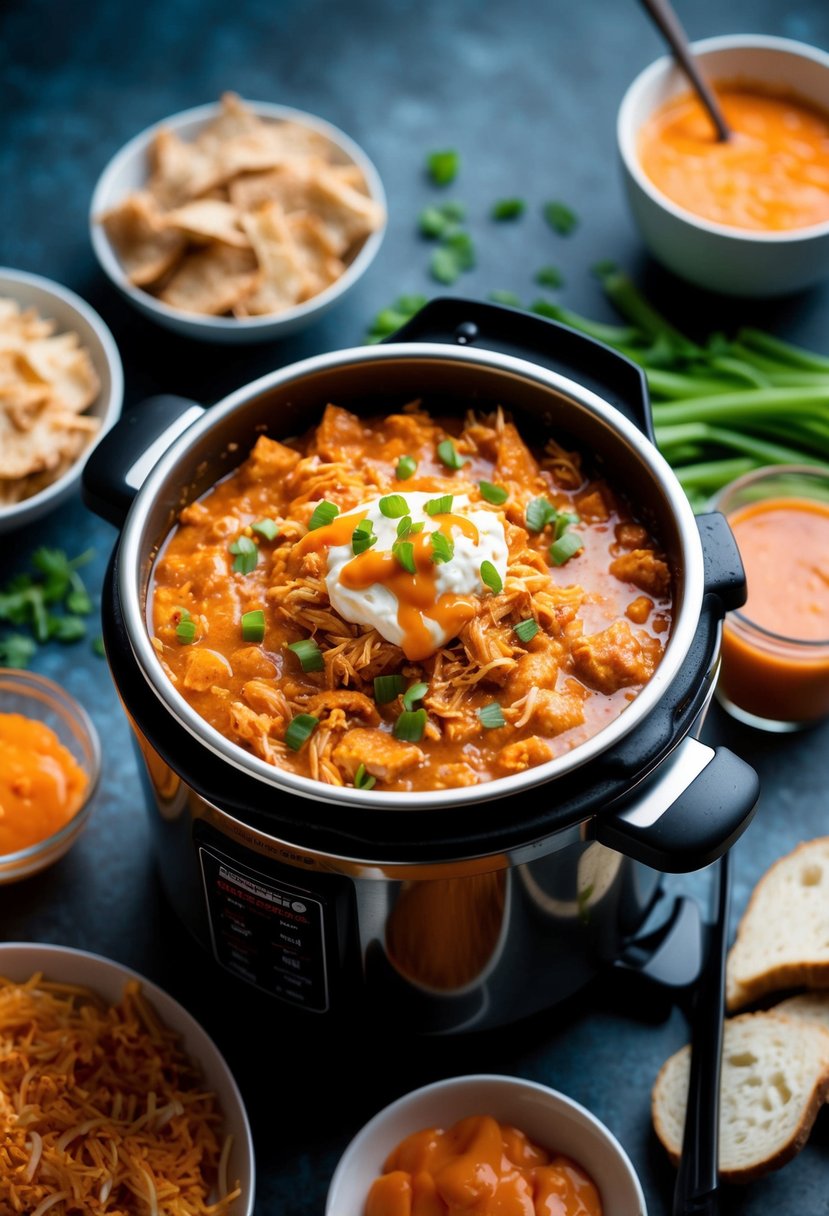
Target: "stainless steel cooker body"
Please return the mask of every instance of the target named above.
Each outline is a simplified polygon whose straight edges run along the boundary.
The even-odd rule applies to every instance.
[[[143,756],[160,868],[167,892],[179,915],[225,969],[308,1013],[332,1013],[365,1000],[417,1029],[444,1031],[491,1026],[533,1012],[569,995],[618,954],[643,921],[658,889],[660,871],[696,869],[720,856],[749,822],[758,795],[755,773],[725,749],[709,749],[695,738],[713,689],[723,613],[743,601],[744,581],[734,542],[721,516],[694,517],[675,478],[654,447],[641,371],[614,353],[560,326],[491,306],[448,300],[433,302],[392,344],[323,355],[272,373],[205,411],[167,397],[145,404],[104,440],[87,466],[84,488],[88,504],[112,520],[126,519],[104,592],[104,636],[113,673]],[[333,788],[269,766],[222,737],[193,712],[163,672],[149,640],[147,610],[153,562],[180,509],[241,463],[259,433],[282,437],[307,430],[329,400],[364,414],[391,412],[415,397],[441,414],[504,405],[532,440],[552,434],[587,454],[612,484],[624,488],[669,555],[675,586],[675,620],[665,655],[650,683],[620,717],[587,743],[535,769],[479,787],[406,794]]]

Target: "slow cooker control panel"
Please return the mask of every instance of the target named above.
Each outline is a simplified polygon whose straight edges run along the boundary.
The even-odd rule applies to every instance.
[[[326,909],[324,901],[318,894],[283,882],[243,864],[212,846],[201,843],[198,849],[213,951],[219,964],[241,979],[289,1003],[317,1012],[325,1012],[329,1007],[325,933]]]

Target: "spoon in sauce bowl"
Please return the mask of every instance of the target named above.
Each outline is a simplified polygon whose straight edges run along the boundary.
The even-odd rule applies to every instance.
[[[732,135],[713,91],[708,83],[691,51],[687,36],[669,0],[642,0],[642,4],[668,43],[675,58],[689,79],[711,120],[716,132],[718,141],[727,142]]]

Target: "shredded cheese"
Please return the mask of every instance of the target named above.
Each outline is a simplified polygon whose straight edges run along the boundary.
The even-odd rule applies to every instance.
[[[215,1095],[203,1089],[198,1069],[185,1053],[176,1034],[161,1023],[134,980],[126,984],[121,1000],[111,1007],[88,989],[44,981],[39,972],[22,985],[0,977],[0,1211],[6,1216],[75,1216],[230,1216],[241,1187],[226,1182],[230,1139],[221,1135],[222,1118]]]

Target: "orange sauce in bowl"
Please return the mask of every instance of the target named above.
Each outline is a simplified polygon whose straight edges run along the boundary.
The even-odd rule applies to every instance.
[[[646,175],[661,192],[679,206],[709,221],[751,231],[778,232],[817,225],[829,220],[829,116],[795,97],[763,92],[758,86],[720,85],[715,89],[732,136],[727,142],[718,141],[712,124],[695,95],[689,94],[671,99],[651,116],[639,133],[639,160]]]
[[[14,853],[48,838],[65,825],[81,807],[88,782],[87,774],[49,726],[18,713],[0,713],[0,855]]]
[[[385,1162],[383,1175],[374,1181],[365,1206],[364,1216],[565,1216],[602,1216],[602,1203],[596,1186],[578,1164],[566,1157],[550,1153],[532,1143],[522,1131],[500,1124],[490,1116],[471,1116],[444,1130],[429,1128],[410,1135],[395,1148]]]
[[[723,636],[720,689],[732,704],[761,718],[782,722],[808,722],[829,715],[829,503],[797,498],[780,498],[751,503],[728,517],[746,570],[748,598],[744,608],[726,619]]]

